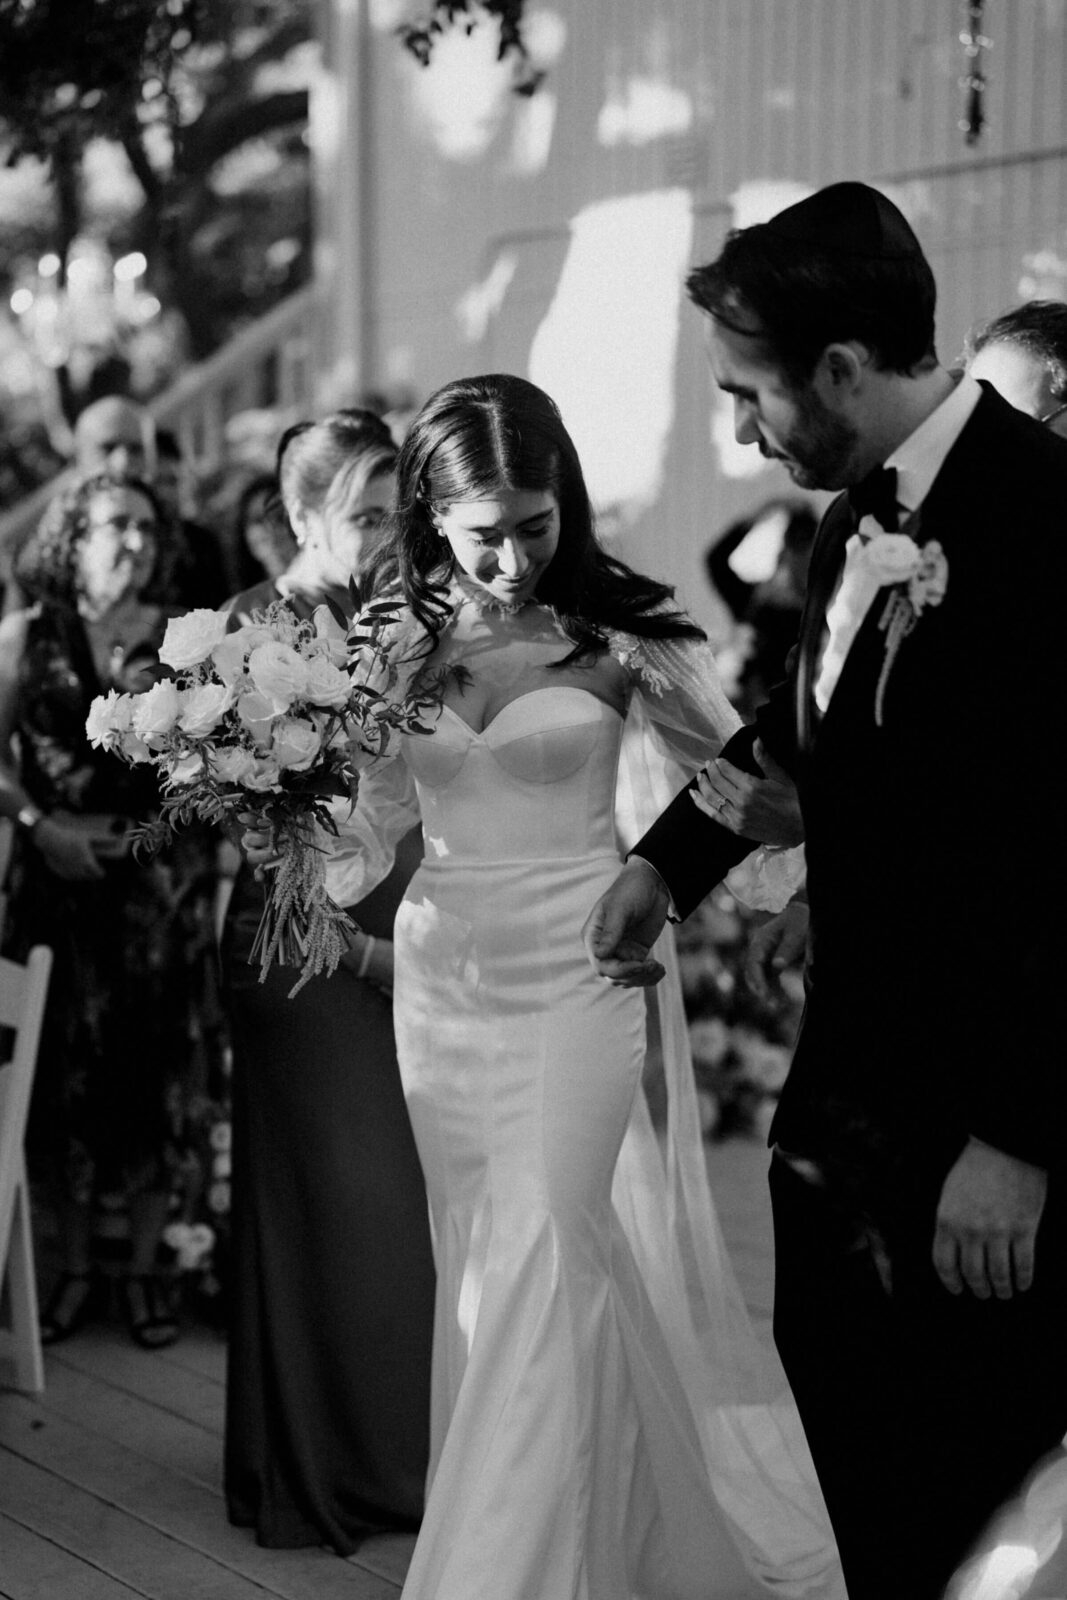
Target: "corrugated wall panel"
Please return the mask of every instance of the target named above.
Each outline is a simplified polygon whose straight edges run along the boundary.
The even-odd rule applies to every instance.
[[[450,155],[417,107],[427,83],[396,45],[396,0],[371,0],[371,96],[367,145],[373,214],[367,216],[379,385],[407,378],[417,398],[448,377],[505,359],[521,367],[560,282],[575,219],[596,204],[683,185],[695,206],[694,256],[717,249],[735,191],[757,182],[818,184],[858,176],[890,187],[912,217],[941,279],[941,352],[955,355],[968,326],[1028,292],[1067,295],[1067,0],[988,0],[988,125],[977,147],[968,148],[957,125],[963,111],[962,0],[536,0],[566,39],[550,68],[542,103],[554,125],[546,162],[522,167],[515,152],[542,110],[507,96],[486,105],[481,144]],[[784,482],[774,469],[747,479],[719,471],[708,441],[710,401],[694,314],[684,314],[676,363],[676,419],[660,501],[627,535],[627,547],[682,580],[699,609],[702,547],[725,520]],[[615,137],[604,143],[601,120],[609,102]],[[458,83],[456,105],[474,96]]]

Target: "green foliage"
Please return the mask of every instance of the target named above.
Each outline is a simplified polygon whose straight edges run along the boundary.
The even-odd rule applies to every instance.
[[[500,31],[498,59],[515,58],[516,70],[513,87],[516,93],[527,96],[532,95],[544,80],[544,72],[532,66],[523,31],[525,0],[433,0],[430,12],[414,21],[402,23],[397,30],[403,44],[423,67],[430,65],[436,40],[448,29],[459,26],[469,34],[486,18],[496,18]]]
[[[196,38],[204,0],[91,0],[0,0],[0,116],[11,143],[11,160],[30,154],[52,160],[63,147],[79,149],[92,137],[119,137],[134,119],[155,121],[175,116],[171,88],[177,63]]]
[[[191,356],[203,359],[233,332],[305,282],[311,266],[307,67],[299,52],[313,36],[315,0],[0,0],[0,160],[11,166],[41,162],[49,179],[47,211],[28,219],[24,205],[0,215],[0,267],[55,249],[63,262],[78,235],[100,239],[115,255],[139,249],[149,258],[148,286],[167,310],[179,311]],[[103,215],[82,178],[82,157],[91,142],[104,140],[117,149],[120,169],[134,177],[115,213]]]

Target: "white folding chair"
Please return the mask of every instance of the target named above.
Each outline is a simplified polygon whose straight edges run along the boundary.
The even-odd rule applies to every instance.
[[[24,1137],[52,960],[51,949],[35,945],[25,966],[0,957],[0,1028],[14,1033],[8,1059],[0,1065],[0,1289],[6,1287],[10,1327],[0,1329],[0,1359],[13,1367],[15,1388],[37,1393],[44,1389],[44,1372],[39,1333],[29,1193],[24,1156]]]

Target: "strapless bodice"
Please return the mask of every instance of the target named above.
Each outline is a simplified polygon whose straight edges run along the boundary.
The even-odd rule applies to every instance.
[[[475,732],[453,709],[443,705],[430,735],[407,735],[403,742],[404,757],[415,779],[424,829],[427,861],[473,861],[546,860],[615,852],[613,805],[622,720],[618,712],[584,688],[549,686],[530,691],[507,703],[482,732]]]

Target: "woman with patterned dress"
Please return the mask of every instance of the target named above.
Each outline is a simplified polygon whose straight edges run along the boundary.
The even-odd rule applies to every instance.
[[[392,932],[396,907],[421,854],[417,833],[401,843],[394,870],[353,912],[361,930],[336,974],[311,980],[291,1001],[292,973],[274,967],[263,983],[249,959],[263,907],[263,889],[247,866],[239,871],[226,919],[223,953],[234,1048],[233,1265],[225,1450],[225,1483],[231,1521],[254,1528],[259,1543],[276,1548],[325,1543],[346,1556],[369,1532],[416,1528],[422,1511],[428,1449],[430,1356],[434,1285],[425,1189],[401,1089],[392,1020]],[[281,597],[304,618],[328,597],[336,607],[352,609],[347,585],[376,539],[392,494],[396,448],[384,423],[370,412],[347,411],[289,429],[278,446],[280,497],[300,543],[296,560],[277,581],[260,584],[229,603],[235,625]]]
[[[694,1094],[674,1016],[664,1022],[673,1088],[668,1164],[662,1162],[640,1089],[646,1042],[645,998],[595,977],[582,950],[581,924],[619,865],[618,793],[640,821],[643,791],[673,761],[680,781],[716,752],[737,724],[699,630],[671,604],[670,591],[600,551],[576,451],[551,400],[524,379],[499,376],[457,381],[428,400],[400,450],[396,510],[368,592],[396,600],[399,620],[383,636],[386,666],[378,686],[393,696],[418,683],[439,700],[427,733],[401,737],[398,756],[368,769],[327,869],[333,897],[351,903],[387,869],[393,841],[421,818],[426,852],[396,916],[395,1018],[401,1075],[430,1199],[437,1278],[429,1494],[403,1600],[708,1600],[840,1594],[836,1554],[793,1405],[757,1345],[720,1244],[707,1187]],[[270,858],[264,834],[244,836],[257,861]]]
[[[5,948],[19,954],[38,942],[52,946],[54,961],[30,1120],[29,1156],[55,1183],[63,1271],[42,1314],[41,1335],[46,1344],[67,1337],[103,1308],[106,1285],[93,1260],[93,1213],[103,1195],[128,1207],[131,1253],[120,1291],[132,1338],[147,1349],[166,1346],[178,1336],[173,1305],[156,1258],[173,1195],[197,1187],[204,1123],[218,1084],[219,1026],[211,913],[214,891],[214,848],[204,837],[189,832],[164,856],[145,862],[130,850],[130,827],[151,817],[159,797],[150,768],[127,768],[87,742],[84,724],[92,699],[112,689],[142,691],[162,674],[157,655],[167,617],[149,597],[167,531],[164,513],[149,487],[135,479],[103,475],[83,481],[54,501],[16,563],[16,578],[29,603],[0,623],[0,808],[17,826]]]

